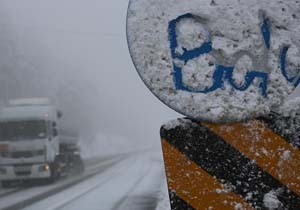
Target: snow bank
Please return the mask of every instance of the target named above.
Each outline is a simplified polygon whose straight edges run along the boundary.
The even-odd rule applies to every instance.
[[[160,189],[158,193],[158,204],[155,210],[171,210],[169,195],[167,183],[166,177],[164,176],[163,179],[163,184],[162,184]],[[163,170],[163,172],[165,175],[165,170]]]
[[[299,50],[300,42],[298,35],[300,31],[300,1],[260,0],[241,1],[237,0],[191,0],[187,1],[177,0],[131,0],[128,12],[127,30],[129,47],[135,65],[140,75],[151,91],[170,107],[187,116],[198,119],[218,122],[231,121],[238,121],[268,114],[273,108],[282,104],[284,100],[293,90],[295,81],[290,78],[297,77],[300,64],[300,54]],[[233,67],[232,80],[221,78],[224,83],[222,87],[207,93],[198,92],[211,87],[215,80],[213,74],[219,66]],[[236,90],[233,86],[241,87],[246,84],[245,78],[246,74],[255,71],[267,74],[268,82],[265,96],[262,92],[263,78],[256,77],[245,91]],[[170,32],[169,23],[184,14],[191,14],[193,18],[184,18],[176,23],[177,47],[173,55],[170,46]],[[193,58],[184,60],[184,54],[198,48],[211,40],[212,45],[212,52],[202,54]],[[188,87],[189,91],[177,86],[175,71],[175,67],[181,70],[183,86]],[[282,56],[284,59],[284,49],[289,49],[286,53],[286,68],[282,68]],[[285,75],[282,70],[286,70]]]

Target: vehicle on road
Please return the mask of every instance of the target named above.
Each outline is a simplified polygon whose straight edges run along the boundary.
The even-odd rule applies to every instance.
[[[8,187],[12,182],[28,180],[46,180],[52,183],[61,176],[66,176],[73,172],[80,173],[85,169],[80,154],[80,150],[78,146],[78,136],[63,130],[61,120],[62,116],[62,112],[53,105],[45,98],[33,98],[31,99],[21,99],[11,100],[8,106],[2,109],[0,113],[0,180],[3,187]]]

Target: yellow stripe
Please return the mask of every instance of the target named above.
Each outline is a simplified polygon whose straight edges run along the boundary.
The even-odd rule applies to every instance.
[[[255,120],[247,123],[236,123],[224,125],[208,124],[203,124],[224,140],[246,156],[251,160],[255,161],[258,166],[278,180],[283,184],[300,196],[300,152],[298,149],[294,148],[287,142],[268,128],[262,122]]]
[[[166,170],[168,181],[169,189],[176,192],[177,195],[192,207],[197,210],[232,210],[236,207],[241,207],[237,209],[250,210],[254,210],[254,208],[249,204],[240,196],[234,193],[225,190],[221,183],[216,179],[210,175],[168,143],[168,142],[162,139],[162,143],[164,154],[164,158]]]

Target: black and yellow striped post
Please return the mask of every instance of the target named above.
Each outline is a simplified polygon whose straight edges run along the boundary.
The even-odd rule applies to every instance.
[[[161,127],[161,134],[164,158],[172,210],[266,210],[300,210],[300,152],[297,146],[297,135],[291,135],[275,123],[273,118],[260,119],[242,123],[236,123],[221,125],[197,122],[186,119],[179,119]]]

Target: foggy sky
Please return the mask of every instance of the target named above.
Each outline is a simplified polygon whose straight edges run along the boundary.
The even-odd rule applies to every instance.
[[[1,77],[0,90],[2,103],[9,98],[24,97],[36,97],[47,96],[59,104],[65,114],[64,119],[70,127],[78,127],[83,135],[94,135],[94,133],[118,134],[136,142],[137,146],[159,145],[159,128],[162,123],[180,115],[174,112],[168,108],[152,95],[139,78],[135,70],[128,52],[126,37],[126,19],[127,1],[113,0],[108,1],[92,0],[53,0],[49,1],[31,0],[22,1],[14,0],[0,0],[0,67]]]

